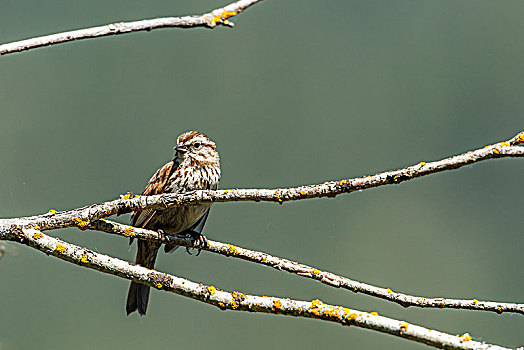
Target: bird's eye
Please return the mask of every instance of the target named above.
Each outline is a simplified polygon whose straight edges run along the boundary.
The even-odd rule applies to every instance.
[[[201,147],[201,143],[198,142],[194,144],[194,148],[197,149],[199,149]]]

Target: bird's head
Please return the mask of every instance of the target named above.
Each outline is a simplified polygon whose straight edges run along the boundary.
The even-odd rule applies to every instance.
[[[219,160],[219,155],[215,143],[208,138],[205,134],[194,131],[189,131],[180,135],[177,139],[177,143],[174,149],[176,151],[176,155],[181,163],[185,161],[194,161],[204,163],[209,162],[218,164]]]

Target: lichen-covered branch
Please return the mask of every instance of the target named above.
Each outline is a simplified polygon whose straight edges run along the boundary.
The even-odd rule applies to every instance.
[[[271,313],[299,317],[314,318],[349,326],[351,325],[389,334],[422,343],[439,348],[454,349],[506,349],[495,345],[474,341],[470,335],[455,336],[402,321],[389,318],[372,313],[326,304],[318,300],[306,301],[287,299],[276,297],[265,297],[241,293],[236,291],[231,293],[212,286],[208,286],[154,270],[149,269],[115,258],[97,253],[88,249],[71,244],[45,234],[38,229],[26,227],[0,231],[0,238],[19,242],[48,254],[69,262],[92,269],[149,285],[154,288],[178,294],[216,306],[223,310],[228,310]]]
[[[501,142],[455,156],[432,162],[423,162],[397,170],[384,172],[373,175],[336,181],[331,181],[314,185],[305,185],[292,188],[258,189],[199,190],[186,193],[157,195],[153,196],[135,196],[127,195],[115,200],[68,211],[59,212],[53,211],[43,215],[21,218],[0,220],[0,225],[36,225],[45,230],[77,226],[79,222],[86,222],[111,216],[111,215],[149,208],[160,210],[179,205],[189,205],[199,203],[245,201],[264,201],[280,203],[297,200],[328,197],[334,197],[338,195],[376,187],[395,184],[436,173],[459,168],[471,164],[490,159],[524,157],[524,148],[518,145],[524,142],[524,132],[522,132],[506,142]]]
[[[229,244],[208,240],[208,246],[204,250],[226,256],[233,257],[271,267],[281,271],[286,271],[304,277],[316,280],[333,287],[346,289],[356,293],[362,293],[394,302],[406,307],[413,306],[427,308],[448,308],[498,312],[519,313],[524,315],[524,304],[483,301],[472,299],[431,298],[414,296],[394,291],[388,288],[379,287],[360,282],[309,266],[278,257],[273,256],[266,253],[251,250]],[[91,229],[116,234],[127,237],[145,240],[155,240],[164,243],[175,243],[181,246],[192,247],[191,238],[182,236],[167,236],[150,230],[138,228],[102,219],[85,224],[81,229]]]
[[[101,26],[71,31],[48,35],[0,45],[0,56],[11,53],[18,52],[40,47],[78,40],[142,31],[149,31],[154,29],[174,27],[185,28],[200,27],[213,28],[219,25],[231,26],[235,25],[227,19],[235,16],[249,7],[263,0],[241,0],[232,3],[226,6],[201,15],[177,17],[167,17],[127,22],[114,23]]]

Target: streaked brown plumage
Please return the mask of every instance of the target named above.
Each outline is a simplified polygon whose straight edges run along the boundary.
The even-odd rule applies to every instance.
[[[152,176],[144,190],[143,195],[184,192],[201,189],[216,189],[221,176],[219,158],[215,144],[206,135],[193,131],[188,131],[178,136],[174,159],[161,168]],[[198,247],[205,242],[205,237],[200,235],[208,215],[211,204],[198,204],[196,205],[175,207],[160,211],[149,209],[134,212],[131,217],[131,225],[138,227],[161,231],[167,234],[191,234],[195,240],[195,246]],[[126,309],[128,315],[136,310],[142,315],[146,314],[150,287],[133,281],[129,287]],[[157,254],[161,244],[156,242],[138,240],[136,263],[150,269],[154,268]],[[164,251],[169,252],[177,248],[167,244]]]

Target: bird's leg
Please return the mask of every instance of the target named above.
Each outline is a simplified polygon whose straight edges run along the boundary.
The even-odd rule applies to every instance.
[[[162,229],[158,229],[157,232],[160,236],[161,240],[161,243],[168,245],[171,241],[170,235],[165,233]]]

